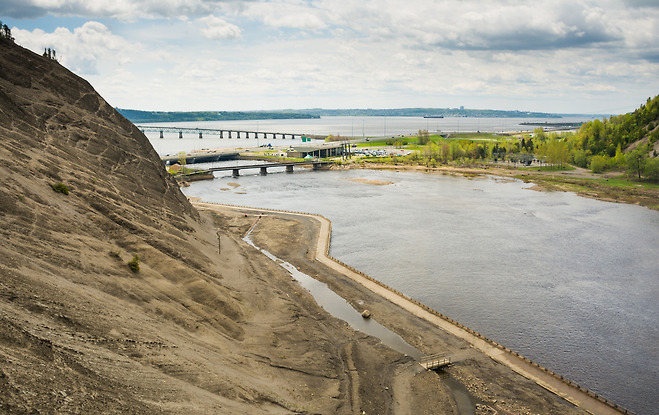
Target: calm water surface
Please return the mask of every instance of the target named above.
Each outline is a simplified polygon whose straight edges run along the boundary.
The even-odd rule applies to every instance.
[[[297,170],[291,174],[276,171],[264,177],[246,174],[238,178],[217,176],[216,180],[194,183],[183,192],[208,201],[324,214],[333,222],[331,254],[341,260],[545,366],[640,414],[653,414],[659,406],[657,383],[659,376],[659,213],[637,206],[607,203],[578,197],[570,193],[542,193],[529,190],[530,184],[494,178],[471,179],[406,172],[357,170],[316,172]],[[382,187],[353,181],[357,178],[392,182]],[[228,186],[229,182],[239,183],[239,187]]]

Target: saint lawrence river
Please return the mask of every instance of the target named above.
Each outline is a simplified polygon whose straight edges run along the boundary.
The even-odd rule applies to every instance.
[[[579,197],[571,193],[543,193],[530,190],[531,185],[519,181],[489,177],[472,179],[436,174],[372,170],[312,171],[301,169],[291,173],[270,169],[267,177],[245,171],[238,179],[217,172],[215,180],[194,183],[183,192],[207,201],[323,214],[333,222],[331,255],[558,373],[639,414],[655,414],[659,399],[656,389],[659,376],[659,251],[659,213],[637,206],[609,203]],[[368,181],[391,182],[385,185],[372,185]]]

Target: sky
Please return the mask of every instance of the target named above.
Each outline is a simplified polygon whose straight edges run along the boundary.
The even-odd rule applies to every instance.
[[[54,48],[59,63],[87,80],[114,107],[158,111],[227,111],[323,108],[396,108],[415,107],[492,109],[581,114],[617,114],[632,111],[659,92],[659,0],[232,0],[0,0],[0,20],[12,30],[16,43],[42,55],[44,48]]]

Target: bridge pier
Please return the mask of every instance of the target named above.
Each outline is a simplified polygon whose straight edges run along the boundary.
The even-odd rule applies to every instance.
[[[223,132],[224,131],[220,130],[220,137],[222,140],[223,136]]]
[[[241,136],[241,132],[239,131],[237,131],[237,138],[240,138]]]
[[[295,170],[293,170],[293,166],[291,165],[287,165],[286,167],[286,171],[287,173],[291,173]]]
[[[264,176],[267,175],[267,167],[261,167],[260,170],[260,174]]]
[[[237,177],[241,176],[239,174],[239,169],[233,169],[232,171],[232,175],[233,177]]]
[[[232,136],[231,131],[228,131],[228,138],[230,138],[231,140]]]

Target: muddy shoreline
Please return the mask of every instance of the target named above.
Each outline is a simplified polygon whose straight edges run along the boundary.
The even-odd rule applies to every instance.
[[[493,164],[476,167],[463,167],[441,166],[433,167],[396,164],[370,163],[357,164],[350,163],[333,167],[337,169],[358,169],[381,170],[408,171],[432,174],[458,175],[468,177],[487,175],[508,177],[535,184],[529,189],[536,191],[560,191],[573,192],[580,196],[607,202],[631,204],[639,205],[654,210],[659,210],[659,189],[645,187],[640,183],[635,186],[622,187],[603,184],[601,180],[607,181],[619,177],[621,173],[615,173],[595,174],[585,169],[579,168],[563,171],[539,171],[519,169],[506,166]]]
[[[426,354],[441,352],[451,356],[455,364],[443,373],[466,387],[476,405],[474,413],[494,413],[493,411],[509,411],[513,413],[548,413],[549,408],[556,413],[582,413],[611,414],[626,413],[622,409],[571,382],[565,380],[504,347],[486,339],[477,333],[389,288],[356,270],[350,268],[328,256],[331,223],[319,216],[194,202],[196,208],[226,214],[263,215],[252,237],[254,242],[281,258],[295,265],[302,271],[324,283],[347,301],[359,312],[368,309],[379,322],[400,335],[409,343]],[[443,389],[449,388],[445,381]],[[292,241],[290,235],[296,235]]]

